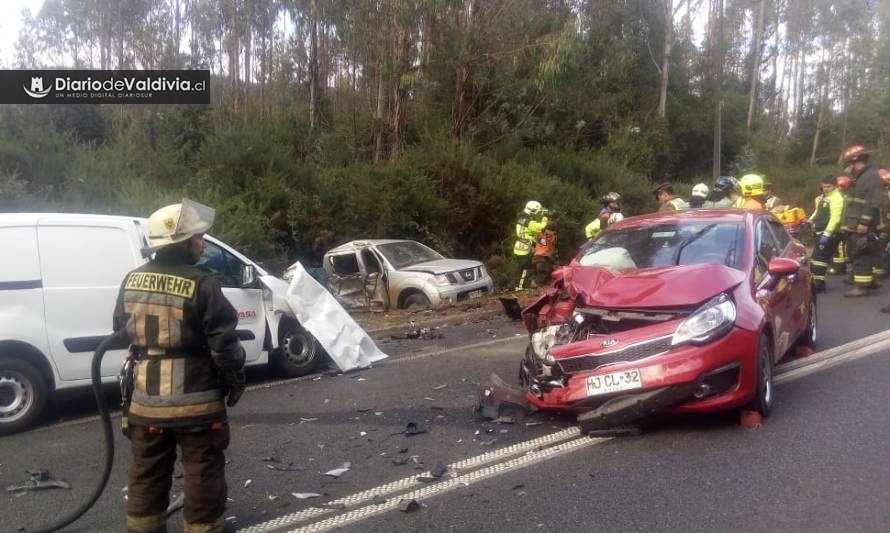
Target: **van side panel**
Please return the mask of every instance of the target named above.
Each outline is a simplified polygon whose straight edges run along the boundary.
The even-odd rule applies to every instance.
[[[47,364],[52,364],[50,359],[45,326],[41,276],[37,242],[37,227],[31,226],[0,226],[0,247],[3,251],[3,257],[0,261],[0,301],[0,346],[7,346],[0,349],[0,356],[23,356],[16,350],[12,353],[5,353],[9,347],[17,344],[3,342],[12,340],[34,348],[29,353],[41,352],[47,360]],[[44,366],[37,364],[38,369]]]
[[[88,379],[92,352],[101,340],[112,332],[112,317],[118,290],[126,273],[142,262],[138,251],[141,245],[135,226],[113,221],[108,225],[81,225],[54,220],[47,223],[41,222],[38,227],[39,248],[42,274],[47,336],[51,352],[63,387],[70,381]],[[108,376],[116,373],[126,355],[126,349],[110,350],[103,361],[102,374]]]

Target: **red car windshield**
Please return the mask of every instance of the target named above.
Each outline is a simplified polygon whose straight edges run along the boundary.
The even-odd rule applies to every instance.
[[[624,270],[710,263],[722,264],[739,270],[743,269],[744,224],[739,222],[727,222],[694,221],[679,223],[661,224],[623,229],[611,229],[604,232],[579,255],[579,263],[583,266],[604,267],[616,270]]]

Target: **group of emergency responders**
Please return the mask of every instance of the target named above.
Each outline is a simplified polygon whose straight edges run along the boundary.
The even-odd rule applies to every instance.
[[[757,174],[748,174],[739,179],[729,176],[719,176],[711,187],[702,182],[694,186],[689,203],[675,194],[671,183],[660,183],[652,190],[663,211],[701,208],[736,208],[773,211],[783,223],[798,229],[802,225],[810,226],[816,238],[811,260],[815,280],[814,292],[826,291],[826,273],[847,274],[845,282],[853,286],[844,296],[857,297],[871,294],[870,290],[880,286],[880,280],[887,272],[890,219],[890,172],[872,165],[870,161],[871,151],[858,144],[845,150],[842,156],[845,174],[838,176],[827,176],[820,181],[821,194],[815,199],[815,210],[808,219],[802,209],[786,206],[773,192],[773,185]],[[521,273],[515,290],[523,290],[529,282],[529,273],[534,268],[536,284],[545,285],[556,262],[556,217],[554,212],[549,212],[537,201],[528,201],[515,226],[514,255],[518,261]],[[623,219],[620,193],[610,192],[602,197],[602,207],[597,217],[585,227],[585,239],[593,239],[610,225]],[[890,305],[881,310],[890,314]]]

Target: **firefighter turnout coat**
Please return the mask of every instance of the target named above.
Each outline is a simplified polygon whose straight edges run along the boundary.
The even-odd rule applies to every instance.
[[[156,259],[129,273],[125,278],[119,293],[114,315],[114,330],[126,329],[132,348],[138,355],[133,396],[129,409],[130,424],[163,428],[203,427],[226,421],[225,394],[219,378],[222,371],[240,371],[244,364],[244,353],[235,331],[238,321],[237,312],[223,294],[219,283],[209,272],[184,262],[169,262]]]

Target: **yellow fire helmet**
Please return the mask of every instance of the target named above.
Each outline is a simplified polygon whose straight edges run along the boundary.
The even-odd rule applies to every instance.
[[[184,198],[181,203],[165,206],[152,213],[148,222],[149,236],[148,234],[149,246],[144,250],[150,253],[166,246],[184,241],[199,233],[204,233],[212,226],[215,215],[214,209],[194,201]]]
[[[743,197],[763,195],[764,193],[764,180],[762,176],[755,174],[749,174],[744,176],[740,179],[741,191]]]

